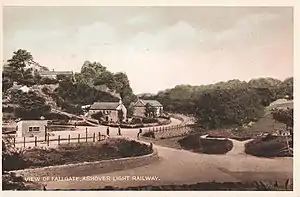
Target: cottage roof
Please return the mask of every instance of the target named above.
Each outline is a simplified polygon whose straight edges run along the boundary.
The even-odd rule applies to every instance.
[[[162,107],[163,106],[159,101],[155,100],[141,100],[145,105],[148,104],[149,104],[153,107]]]
[[[42,71],[41,70],[40,75],[71,75],[74,73],[71,71]]]
[[[92,110],[116,110],[120,104],[119,102],[96,102],[89,108]]]
[[[24,86],[21,85],[14,85],[9,89],[14,90],[18,90],[22,87]]]

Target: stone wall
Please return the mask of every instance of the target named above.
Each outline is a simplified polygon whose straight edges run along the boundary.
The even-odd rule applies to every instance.
[[[90,176],[96,174],[108,173],[119,170],[134,168],[149,164],[159,160],[159,157],[156,149],[154,149],[153,153],[147,155],[117,159],[100,161],[92,162],[87,162],[75,164],[71,164],[55,166],[44,167],[40,168],[28,169],[12,171],[10,172],[14,172],[18,175],[25,177],[44,177],[48,176],[53,177],[71,177]]]

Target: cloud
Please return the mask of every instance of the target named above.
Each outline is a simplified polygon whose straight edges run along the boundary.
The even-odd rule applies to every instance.
[[[125,24],[134,26],[137,25],[142,25],[146,24],[151,23],[151,21],[149,17],[148,17],[144,14],[142,15],[137,15],[133,17],[131,17],[125,21]]]
[[[108,19],[103,20],[99,18],[83,24],[78,24],[73,20],[71,26],[67,23],[59,28],[47,27],[47,23],[42,28],[38,25],[17,29],[14,34],[6,34],[4,40],[4,51],[7,57],[11,57],[13,51],[19,48],[30,50],[37,61],[51,68],[62,70],[79,70],[85,60],[99,61],[114,72],[123,71],[127,73],[134,91],[139,92],[153,92],[174,86],[181,83],[198,84],[208,83],[235,78],[247,79],[259,75],[270,75],[282,77],[292,74],[292,26],[289,18],[271,13],[264,13],[248,14],[232,19],[230,23],[222,26],[220,20],[226,22],[221,18],[216,21],[209,18],[195,19],[198,15],[194,13],[192,21],[182,18],[166,22],[169,16],[162,17],[166,21],[161,20],[156,17],[150,17],[142,13],[133,13],[129,16],[123,17],[121,22],[112,22]],[[209,28],[209,24],[218,28]]]

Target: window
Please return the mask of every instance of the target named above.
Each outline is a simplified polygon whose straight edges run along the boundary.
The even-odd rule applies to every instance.
[[[36,132],[40,131],[40,127],[29,127],[29,132]]]
[[[38,127],[33,127],[33,131],[39,131],[41,129]]]

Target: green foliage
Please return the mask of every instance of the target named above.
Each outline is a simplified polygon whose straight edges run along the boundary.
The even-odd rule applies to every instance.
[[[128,108],[132,102],[136,100],[136,96],[134,95],[129,82],[128,78],[126,74],[121,72],[115,73],[115,74],[107,70],[107,68],[103,66],[98,62],[90,63],[92,62],[86,61],[82,67],[80,73],[76,73],[74,78],[77,83],[81,84],[85,84],[91,87],[92,88],[98,89],[97,86],[103,85],[109,88],[110,90],[120,94],[121,97],[124,105]]]
[[[142,123],[148,124],[151,123],[158,123],[158,120],[154,118],[143,117],[145,118],[142,119]]]
[[[4,65],[3,70],[2,76],[3,78],[3,90],[1,91],[6,92],[13,84],[13,82],[17,82],[18,84],[23,85],[31,86],[36,84],[40,84],[41,78],[37,72],[36,72],[31,68],[26,68],[26,66],[28,66],[34,63],[33,58],[33,57],[28,51],[20,49],[13,53],[13,54],[12,58],[8,60],[6,65]]]
[[[108,93],[104,92],[98,90],[93,87],[91,87],[87,84],[79,83],[74,83],[71,81],[67,79],[66,79],[59,82],[59,86],[56,90],[56,93],[66,102],[73,105],[86,105],[91,104],[97,101],[113,101],[117,102],[118,98],[115,97]]]
[[[140,118],[132,118],[131,123],[132,124],[142,124],[142,119]]]
[[[280,157],[293,156],[291,152],[289,152],[289,148],[288,150],[287,143],[288,143],[292,145],[292,140],[293,139],[280,136],[276,136],[268,135],[265,137],[256,139],[245,144],[245,152],[248,154],[256,156],[265,157]]]
[[[119,122],[122,122],[123,120],[123,115],[124,115],[122,110],[118,110],[118,118]]]
[[[160,101],[163,105],[165,111],[177,113],[191,114],[198,118],[198,123],[205,128],[214,128],[233,125],[240,125],[258,119],[263,113],[264,107],[269,105],[272,102],[287,95],[292,99],[293,91],[293,78],[288,78],[282,82],[279,80],[271,78],[260,78],[251,80],[248,82],[237,80],[230,80],[226,82],[219,82],[215,84],[197,86],[185,85],[179,85],[171,89],[161,91],[156,95],[141,99],[152,99]]]
[[[13,68],[17,70],[21,70],[25,68],[26,67],[28,63],[32,62],[33,58],[33,57],[30,52],[29,52],[25,50],[20,49],[15,52],[12,53],[14,54],[11,59],[8,60],[8,65]]]
[[[50,106],[46,105],[45,100],[44,98],[37,96],[34,92],[24,93],[21,91],[19,91],[12,94],[12,103],[17,105],[18,107],[15,109],[15,113],[17,117],[24,119],[38,119],[46,114],[50,111]]]
[[[132,105],[129,105],[127,108],[127,117],[132,117],[134,113],[134,109]]]
[[[96,113],[91,115],[92,118],[97,120],[101,120],[104,116],[102,112],[100,111]]]
[[[289,129],[292,134],[293,130],[293,109],[288,108],[286,109],[277,109],[272,111],[272,115],[275,120],[279,122],[284,123],[286,125],[287,129]]]

